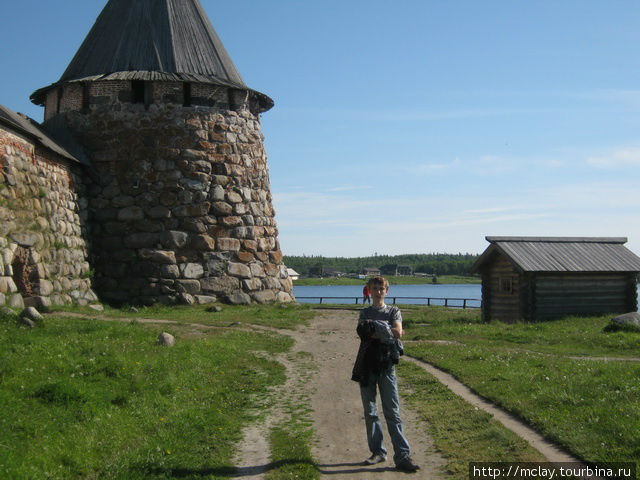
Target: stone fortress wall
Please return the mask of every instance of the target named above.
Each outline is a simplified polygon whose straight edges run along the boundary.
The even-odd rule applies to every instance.
[[[292,301],[292,284],[282,260],[272,206],[267,163],[256,98],[247,92],[218,85],[116,80],[69,83],[49,91],[45,103],[45,123],[62,119],[92,161],[92,175],[85,175],[92,253],[91,268],[95,270],[94,288],[104,300],[117,303],[202,303],[220,299],[234,303]]]
[[[81,167],[40,146],[37,142],[18,131],[0,125],[0,304],[16,307],[31,306],[39,307],[74,303],[83,305],[98,300],[91,287],[92,270],[88,260],[87,242],[87,201],[84,195]]]

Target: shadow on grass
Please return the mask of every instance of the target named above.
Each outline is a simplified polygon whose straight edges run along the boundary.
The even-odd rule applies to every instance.
[[[365,465],[363,462],[353,463],[319,464],[306,460],[292,459],[286,459],[266,464],[243,467],[226,466],[205,468],[182,468],[178,467],[170,468],[161,468],[151,467],[139,469],[137,473],[152,476],[157,476],[163,478],[206,478],[212,476],[215,478],[240,478],[258,475],[290,465],[309,465],[323,475],[334,475],[360,473],[377,473],[395,470],[395,468],[388,466],[384,467],[378,466],[373,467]]]
[[[219,467],[201,468],[176,467],[172,468],[160,468],[151,466],[139,469],[137,473],[164,478],[207,478],[211,476],[215,478],[239,478],[257,475],[289,465],[310,465],[315,469],[319,468],[314,463],[307,460],[291,459],[286,459],[266,464],[243,467],[223,466]]]

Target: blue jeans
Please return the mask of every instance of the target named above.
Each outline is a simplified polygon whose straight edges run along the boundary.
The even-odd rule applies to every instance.
[[[398,462],[409,455],[410,447],[403,433],[403,426],[400,414],[399,398],[395,366],[392,365],[378,374],[370,374],[369,385],[360,388],[363,406],[368,444],[370,451],[374,454],[381,454],[386,456],[387,452],[383,442],[383,433],[376,400],[377,390],[379,388],[382,407],[388,430],[394,450],[394,462]]]

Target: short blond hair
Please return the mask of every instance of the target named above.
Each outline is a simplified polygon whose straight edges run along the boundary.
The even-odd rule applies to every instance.
[[[384,289],[389,289],[389,284],[388,280],[384,277],[380,275],[378,275],[370,278],[367,282],[367,287],[371,288],[375,285],[382,285]]]

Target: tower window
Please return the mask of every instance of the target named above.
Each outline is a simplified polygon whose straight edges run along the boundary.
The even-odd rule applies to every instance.
[[[192,105],[192,85],[189,83],[184,83],[183,86],[183,106],[187,107]]]
[[[145,82],[140,80],[133,80],[132,83],[132,91],[133,97],[132,99],[133,103],[145,103]]]
[[[82,86],[82,111],[86,113],[89,111],[90,107],[90,87],[88,83],[83,83]]]
[[[56,113],[60,113],[61,111],[62,106],[63,88],[58,88],[57,93],[57,98]]]

